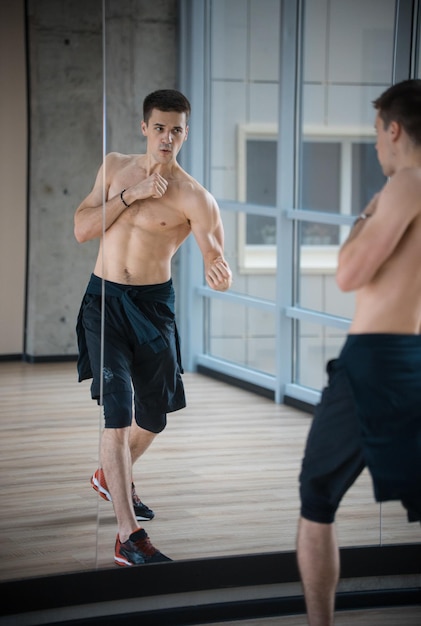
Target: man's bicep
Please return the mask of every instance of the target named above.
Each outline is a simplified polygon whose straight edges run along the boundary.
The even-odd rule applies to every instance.
[[[393,205],[394,199],[390,193],[386,197],[381,194],[377,204],[376,210],[368,219],[364,220],[357,235],[346,242],[340,250],[338,266],[336,274],[337,283],[342,290],[351,291],[361,288],[369,283],[395,251],[409,223],[407,215],[405,219]]]
[[[224,236],[222,224],[218,207],[212,196],[208,195],[201,204],[196,206],[191,216],[190,221],[192,232],[201,250],[203,255],[215,253],[221,254],[224,243]]]
[[[205,262],[210,262],[215,258],[223,254],[223,244],[220,233],[217,231],[212,231],[207,228],[203,228],[200,224],[192,225],[192,231],[203,257]]]
[[[399,243],[416,215],[416,209],[411,195],[405,187],[405,180],[395,175],[383,189],[379,196],[377,212],[370,218],[367,231],[374,246],[378,246],[383,251],[384,255],[389,256],[395,249]]]

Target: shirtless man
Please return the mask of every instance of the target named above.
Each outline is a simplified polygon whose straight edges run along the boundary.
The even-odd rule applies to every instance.
[[[335,596],[339,575],[339,554],[335,532],[334,518],[341,499],[366,465],[371,472],[376,501],[400,500],[406,509],[409,521],[421,521],[421,233],[421,79],[395,84],[375,100],[378,159],[384,173],[390,179],[357,219],[349,237],[340,250],[337,277],[338,286],[344,291],[356,290],[356,308],[348,336],[338,359],[328,364],[329,382],[316,409],[306,446],[300,478],[301,515],[298,527],[297,554],[310,626],[329,626],[333,625]]]
[[[77,209],[75,215],[75,238],[81,243],[98,238],[100,242],[96,265],[83,300],[78,320],[79,362],[79,381],[92,377],[91,397],[103,403],[105,427],[101,439],[101,466],[91,479],[92,486],[105,498],[113,502],[118,528],[115,549],[115,563],[128,566],[170,559],[154,547],[144,529],[139,527],[138,520],[153,518],[153,512],[137,497],[132,480],[132,466],[166,425],[166,413],[185,407],[178,337],[174,315],[174,294],[171,277],[171,258],[192,231],[203,255],[205,278],[212,290],[224,291],[230,287],[232,274],[223,254],[224,237],[219,209],[213,196],[179,166],[177,156],[188,135],[189,102],[179,91],[159,90],[146,97],[143,104],[142,134],[147,138],[146,154],[127,155],[109,153],[98,173],[93,189]],[[103,284],[105,295],[104,354],[102,382],[99,374],[101,367],[101,305]],[[132,384],[134,391],[134,420],[132,420]]]

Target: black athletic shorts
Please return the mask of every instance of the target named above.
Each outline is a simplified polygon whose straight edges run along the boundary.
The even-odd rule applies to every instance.
[[[340,501],[366,465],[370,469],[376,501],[400,500],[407,510],[409,521],[421,521],[421,335],[366,334],[362,335],[349,335],[338,359],[328,363],[328,384],[316,409],[306,446],[300,478],[301,515],[307,519],[321,523],[333,523]]]
[[[105,427],[118,428],[130,425],[133,412],[133,390],[135,417],[138,425],[153,432],[160,432],[166,424],[166,413],[178,410],[186,406],[183,382],[181,376],[182,371],[178,337],[173,307],[174,295],[171,280],[161,285],[129,286],[105,281],[104,324],[104,343],[102,389],[102,402],[104,406]],[[101,355],[102,280],[93,275],[83,299],[77,326],[79,353],[78,369],[80,381],[92,377],[91,393],[93,400],[101,401],[101,379],[100,375]]]

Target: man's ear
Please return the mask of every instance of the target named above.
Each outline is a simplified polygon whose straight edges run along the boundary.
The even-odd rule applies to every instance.
[[[402,130],[402,126],[396,121],[394,120],[390,122],[388,130],[390,136],[392,140],[393,141],[397,141],[401,135]]]
[[[189,127],[187,124],[185,131],[185,136],[184,141],[186,141],[188,137]]]
[[[141,130],[143,135],[146,136],[147,132],[147,125],[143,119],[141,122]]]

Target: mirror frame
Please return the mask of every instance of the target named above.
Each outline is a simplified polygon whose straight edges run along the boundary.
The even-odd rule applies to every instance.
[[[135,568],[124,570],[109,569],[6,581],[0,583],[2,594],[2,616],[22,615],[29,621],[34,612],[42,611],[48,625],[46,611],[58,609],[72,608],[78,612],[71,612],[71,619],[75,622],[88,619],[94,609],[106,609],[109,603],[125,601],[124,605],[119,604],[119,610],[125,610],[127,601],[149,598],[165,599],[166,608],[147,609],[159,619],[181,610],[185,620],[186,594],[199,591],[198,618],[203,619],[209,608],[207,592],[212,590],[225,598],[220,615],[240,615],[244,608],[252,606],[253,611],[279,610],[294,606],[302,613],[303,599],[296,587],[292,598],[287,594],[278,599],[272,585],[300,584],[295,561],[295,551],[265,554],[183,561],[151,565],[147,568]],[[402,576],[420,576],[421,544],[402,544],[393,546],[377,546],[341,548],[342,577],[347,578]],[[396,57],[399,61],[393,80],[400,80],[407,69],[408,58],[402,53]],[[419,601],[419,584],[408,591],[407,599],[414,603]],[[251,587],[268,587],[266,596],[252,598]],[[418,0],[399,2],[405,11],[419,5]],[[385,603],[393,594],[389,588],[386,592],[372,591],[373,595],[381,593]],[[181,3],[186,11],[186,6],[195,4],[194,0],[187,0]],[[143,613],[136,607],[132,613],[138,617]],[[345,607],[347,599],[339,594],[339,605],[343,601]],[[399,591],[400,602],[405,594],[403,589]],[[57,620],[57,613],[51,614],[52,619]],[[214,603],[218,604],[218,596],[214,595]],[[360,592],[353,592],[352,596],[357,597]],[[243,599],[245,590],[248,600]],[[25,598],[24,603],[16,598]],[[192,615],[196,609],[190,608]],[[140,597],[139,588],[143,591]]]
[[[19,624],[77,624],[109,626],[145,623],[166,626],[209,623],[211,617],[214,622],[227,620],[259,618],[305,613],[305,606],[300,584],[295,551],[158,563],[143,567],[120,569],[115,568],[16,581],[7,581],[0,584],[2,595],[2,616],[20,620]],[[402,606],[419,604],[421,591],[420,580],[421,544],[341,548],[341,582],[354,584],[351,590],[338,590],[336,602],[336,610],[359,609],[374,606]],[[368,585],[366,590],[361,583],[363,579],[374,578],[374,585]],[[400,586],[396,584],[396,576],[401,576]],[[42,615],[41,623],[33,620]]]

